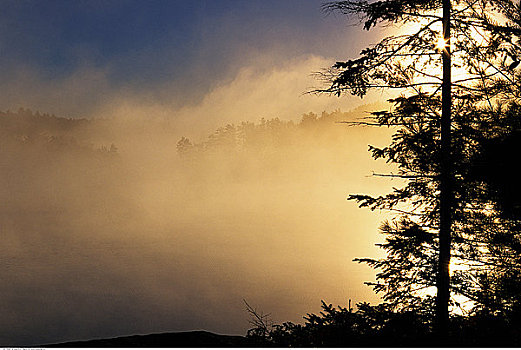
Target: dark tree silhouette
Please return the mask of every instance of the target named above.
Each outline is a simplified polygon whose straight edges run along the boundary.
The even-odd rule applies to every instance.
[[[367,31],[380,23],[405,24],[408,29],[404,33],[388,37],[361,52],[358,58],[336,63],[332,68],[320,74],[329,84],[316,92],[340,95],[349,93],[362,97],[372,88],[400,89],[403,93],[390,101],[394,106],[391,110],[373,113],[371,117],[356,124],[397,127],[391,146],[371,149],[375,158],[385,158],[399,167],[399,174],[393,175],[407,180],[406,186],[381,197],[355,195],[350,197],[366,207],[395,210],[402,216],[393,223],[385,223],[381,229],[387,236],[387,242],[381,246],[389,253],[386,260],[358,259],[382,271],[373,287],[398,309],[416,307],[422,310],[436,310],[438,330],[445,336],[448,331],[450,294],[449,289],[481,304],[485,303],[483,282],[492,265],[480,262],[498,252],[489,236],[493,229],[490,224],[497,213],[487,213],[487,198],[474,187],[477,183],[465,175],[471,160],[481,147],[487,119],[503,119],[500,104],[515,102],[519,96],[518,74],[514,68],[519,64],[520,4],[510,0],[491,1],[465,0],[383,0],[370,2],[362,0],[326,2],[324,9],[358,17]],[[449,275],[451,253],[460,264],[467,264],[468,271],[452,271],[452,284]],[[424,291],[432,286],[438,289],[434,300]]]

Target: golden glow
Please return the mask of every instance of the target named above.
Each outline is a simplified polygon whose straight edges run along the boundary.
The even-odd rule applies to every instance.
[[[453,258],[450,263],[449,266],[449,271],[450,275],[458,271],[464,271],[469,270],[469,266],[458,260]]]
[[[437,41],[436,42],[436,49],[440,51],[446,49],[447,45],[447,44],[446,40],[442,37],[438,37]]]
[[[0,193],[3,199],[0,220],[3,226],[0,253],[9,265],[1,275],[6,295],[14,295],[30,285],[22,306],[18,303],[9,304],[7,313],[30,321],[33,311],[43,299],[55,305],[71,305],[77,309],[77,319],[109,328],[111,316],[125,309],[127,319],[153,319],[159,329],[170,327],[172,313],[183,327],[195,328],[202,324],[221,333],[245,333],[248,326],[240,300],[244,298],[270,310],[276,310],[278,319],[295,321],[308,312],[317,312],[322,297],[334,304],[345,305],[346,300],[378,302],[378,298],[362,282],[375,279],[371,268],[351,262],[354,257],[379,257],[384,253],[373,244],[378,240],[378,225],[385,218],[345,200],[349,193],[387,193],[397,183],[366,176],[372,172],[388,172],[385,164],[375,164],[367,152],[367,144],[376,144],[388,139],[389,130],[382,128],[346,128],[333,122],[311,124],[300,128],[282,128],[254,134],[248,147],[220,152],[210,149],[198,158],[181,159],[176,152],[179,124],[158,119],[122,117],[89,122],[69,133],[86,144],[117,146],[117,154],[78,151],[72,146],[46,150],[47,136],[36,133],[34,144],[12,136],[0,148]],[[242,87],[254,85],[249,80],[214,92],[222,112],[230,109],[225,103],[242,94]],[[50,309],[48,318],[54,320],[63,317],[62,311]],[[210,312],[215,315],[226,315],[226,323],[217,317],[209,320],[203,317]],[[259,114],[266,110],[251,102],[247,107]],[[359,112],[383,107],[364,106],[350,117],[360,117]],[[196,143],[203,142],[194,132],[184,134]],[[116,299],[131,302],[130,307],[111,301]],[[132,327],[149,327],[149,323],[132,323]],[[131,115],[134,110],[125,106],[120,109]],[[271,93],[273,85],[269,78],[267,93]],[[91,304],[101,305],[94,314]],[[337,120],[346,120],[350,116],[339,116]],[[273,83],[281,84],[276,74]]]

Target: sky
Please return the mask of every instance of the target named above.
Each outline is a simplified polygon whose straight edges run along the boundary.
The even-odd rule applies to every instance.
[[[379,31],[363,32],[342,16],[321,12],[321,0],[255,1],[224,0],[220,1],[132,1],[24,1],[3,1],[0,17],[0,86],[3,92],[0,102],[0,109],[4,110],[22,107],[43,111],[66,117],[99,117],[113,114],[116,110],[147,106],[147,113],[172,115],[181,108],[194,108],[219,93],[233,94],[230,89],[249,90],[253,95],[270,100],[271,81],[286,75],[291,87],[285,86],[289,106],[302,105],[301,109],[289,108],[288,114],[305,113],[313,109],[331,109],[336,106],[360,104],[359,99],[320,98],[301,95],[320,84],[311,75],[339,59],[348,58],[381,35]],[[272,109],[285,109],[283,104]],[[247,86],[254,79],[256,86]]]
[[[300,322],[306,313],[319,311],[320,299],[345,305],[348,299],[374,301],[378,300],[362,282],[374,279],[372,270],[352,262],[353,257],[376,256],[377,228],[384,215],[361,210],[345,199],[350,192],[383,193],[390,185],[370,178],[371,171],[385,172],[383,163],[374,165],[367,151],[367,143],[385,144],[389,131],[333,128],[329,135],[303,130],[305,137],[279,149],[276,141],[258,152],[217,156],[195,170],[180,162],[175,146],[182,135],[199,144],[216,129],[230,123],[259,122],[261,118],[300,121],[304,113],[341,110],[346,111],[385,100],[386,95],[376,91],[365,98],[305,94],[322,84],[312,74],[340,60],[356,57],[359,51],[385,34],[384,30],[362,31],[354,20],[321,11],[322,0],[120,0],[56,0],[50,1],[0,0],[0,111],[17,111],[20,107],[67,118],[84,118],[99,121],[71,136],[94,147],[117,145],[119,161],[105,164],[96,158],[46,153],[44,145],[25,154],[26,135],[18,135],[11,148],[0,149],[0,196],[7,199],[0,208],[0,224],[3,230],[0,260],[7,268],[0,271],[0,279],[7,281],[0,290],[0,309],[5,316],[0,322],[0,345],[28,345],[133,334],[200,329],[227,334],[245,334],[248,324],[242,299],[272,314],[275,320]],[[46,132],[36,135],[36,140],[46,139]]]

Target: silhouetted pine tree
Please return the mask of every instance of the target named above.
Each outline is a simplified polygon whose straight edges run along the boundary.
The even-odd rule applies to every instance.
[[[348,93],[362,97],[372,88],[400,89],[401,95],[390,100],[393,106],[390,110],[374,112],[371,116],[352,124],[393,127],[396,131],[389,146],[382,148],[370,147],[374,159],[383,158],[399,168],[398,174],[379,174],[406,180],[406,185],[382,196],[353,195],[349,197],[369,209],[387,209],[397,212],[396,219],[381,226],[387,241],[380,246],[388,252],[386,259],[357,259],[379,270],[376,282],[371,284],[396,311],[418,310],[429,316],[436,310],[440,332],[447,334],[449,301],[457,307],[456,299],[449,300],[449,268],[451,255],[460,268],[451,272],[450,288],[453,295],[462,295],[475,303],[475,309],[495,313],[513,303],[512,291],[519,295],[517,283],[519,272],[515,251],[519,243],[516,231],[517,219],[503,215],[509,210],[515,212],[517,208],[505,193],[504,182],[508,176],[508,162],[499,163],[495,171],[502,171],[505,177],[498,181],[486,173],[494,168],[491,158],[499,162],[501,151],[513,146],[517,128],[512,122],[511,115],[518,115],[519,74],[516,70],[521,52],[519,41],[521,18],[520,3],[510,0],[492,1],[460,0],[456,1],[440,0],[383,0],[378,1],[348,0],[325,3],[324,9],[358,17],[367,31],[380,23],[405,24],[408,29],[402,34],[393,35],[362,51],[358,58],[340,62],[320,75],[329,84],[316,92],[340,95]],[[487,164],[481,166],[481,174],[476,165],[479,159]],[[510,289],[502,286],[507,281],[514,281]],[[432,289],[437,289],[437,298],[433,298]]]

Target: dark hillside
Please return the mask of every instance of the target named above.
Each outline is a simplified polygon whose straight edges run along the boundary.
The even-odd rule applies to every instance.
[[[73,347],[82,348],[101,347],[105,348],[112,347],[145,347],[149,348],[166,347],[245,347],[253,345],[246,337],[239,336],[221,335],[205,331],[191,331],[189,332],[163,333],[157,334],[128,336],[106,339],[102,339],[70,342],[57,344],[43,345],[45,347],[69,348]]]

